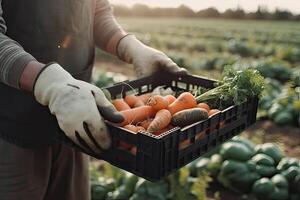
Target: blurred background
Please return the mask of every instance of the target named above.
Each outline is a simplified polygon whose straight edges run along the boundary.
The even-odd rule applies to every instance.
[[[233,65],[237,70],[249,67],[259,70],[266,79],[266,87],[259,106],[258,121],[253,127],[240,135],[249,139],[256,144],[267,143],[271,142],[277,145],[286,156],[300,159],[300,22],[300,2],[296,0],[253,0],[249,1],[243,0],[204,0],[200,1],[190,0],[111,0],[117,20],[127,32],[133,33],[146,44],[163,51],[173,59],[179,66],[184,67],[194,74],[216,79],[220,78],[224,66]],[[101,87],[117,82],[134,78],[132,66],[122,62],[98,49],[97,54],[95,80],[97,85]],[[207,183],[214,179],[208,178],[208,182],[203,183],[204,191],[206,191],[200,199],[223,199],[227,200],[246,199],[253,199],[253,197],[245,197],[232,192],[222,185],[215,186]]]

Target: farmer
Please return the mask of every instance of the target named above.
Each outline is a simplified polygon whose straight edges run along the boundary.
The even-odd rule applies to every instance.
[[[96,46],[118,57],[125,62],[133,64],[138,77],[151,74],[158,70],[164,70],[185,75],[186,71],[180,68],[169,58],[163,53],[143,44],[132,35],[128,35],[120,26],[113,17],[111,7],[107,0],[0,0],[1,4],[0,11],[0,150],[0,199],[7,200],[89,200],[89,194],[88,157],[71,148],[55,142],[51,139],[58,131],[59,127],[74,143],[98,153],[111,145],[102,117],[119,123],[123,118],[113,107],[100,89],[88,83],[91,77]]]

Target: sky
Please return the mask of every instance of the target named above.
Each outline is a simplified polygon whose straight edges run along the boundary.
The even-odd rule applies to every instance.
[[[177,7],[182,4],[187,5],[193,9],[196,10],[204,9],[210,7],[216,7],[218,10],[223,11],[229,8],[235,8],[239,6],[248,11],[252,11],[256,10],[259,5],[267,6],[271,12],[277,8],[283,9],[287,9],[295,13],[300,13],[300,0],[110,0],[111,3],[116,4],[121,4],[129,6],[135,5],[133,4],[137,3],[141,3],[146,4],[152,7]]]

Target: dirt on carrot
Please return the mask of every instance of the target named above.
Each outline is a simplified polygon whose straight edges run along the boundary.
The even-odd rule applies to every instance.
[[[163,97],[159,95],[155,95],[155,96],[149,98],[147,105],[152,106],[155,110],[159,111],[160,110],[165,109],[167,108],[169,104],[168,100]]]
[[[155,132],[156,132],[165,128],[170,124],[172,118],[171,114],[168,110],[164,109],[157,112],[154,119],[153,120],[150,124],[147,130],[147,131],[152,133]]]
[[[208,118],[208,113],[206,109],[200,108],[190,108],[192,109],[188,109],[180,111],[173,115],[172,120],[172,125],[182,127],[204,120]]]

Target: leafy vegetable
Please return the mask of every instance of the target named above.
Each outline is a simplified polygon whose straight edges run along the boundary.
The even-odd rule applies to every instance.
[[[300,196],[300,161],[294,158],[284,157],[279,163],[277,167],[278,171],[288,180],[290,189],[291,192],[296,193],[298,192]]]
[[[218,86],[202,94],[196,98],[197,102],[211,102],[222,101],[231,103],[240,104],[245,101],[250,97],[257,96],[255,95],[260,95],[264,88],[264,79],[257,70],[251,69],[252,68],[236,71],[230,66],[226,66],[223,75],[223,79],[217,84]]]
[[[230,159],[238,161],[246,161],[250,159],[254,154],[255,153],[253,149],[250,148],[246,145],[242,143],[235,141],[231,141],[222,145],[220,150],[220,154],[224,160]]]
[[[261,176],[256,172],[256,168],[254,163],[249,161],[247,162],[243,162],[231,160],[225,160],[222,165],[221,170],[218,176],[218,181],[224,185],[227,188],[235,192],[240,193],[249,193],[254,182],[258,180]]]
[[[284,82],[290,79],[292,74],[292,70],[286,65],[282,63],[278,63],[262,62],[257,65],[256,68],[264,77],[266,77],[278,80],[282,82]]]
[[[260,179],[254,183],[253,188],[253,192],[259,200],[287,200],[289,195],[288,190],[288,183],[285,177],[279,174],[275,175],[271,179],[265,178]]]
[[[135,192],[131,198],[129,199],[134,200],[166,200],[167,198],[168,191],[168,187],[166,183],[162,181],[155,183],[150,182],[145,180],[146,179],[139,179],[139,180],[136,185]],[[124,198],[127,199],[129,198]]]
[[[270,156],[263,154],[257,154],[250,160],[253,161],[256,165],[256,169],[259,175],[261,175],[263,177],[270,177],[274,175],[276,173],[275,162]]]
[[[277,168],[280,171],[284,171],[291,167],[294,167],[292,166],[300,168],[300,161],[295,158],[286,157],[282,159],[281,160],[278,165]]]
[[[102,87],[106,87],[113,84],[115,82],[113,78],[108,76],[106,72],[100,71],[96,79],[96,81],[94,81],[94,83],[97,87],[102,88]]]
[[[291,79],[294,85],[296,86],[300,86],[300,68],[299,68],[295,70],[294,71],[292,74],[292,78]]]
[[[264,143],[266,144],[261,144],[256,146],[255,151],[256,149],[256,153],[260,153],[265,154],[269,156],[274,159],[276,166],[284,156],[283,152],[279,148],[279,147],[272,143]]]

